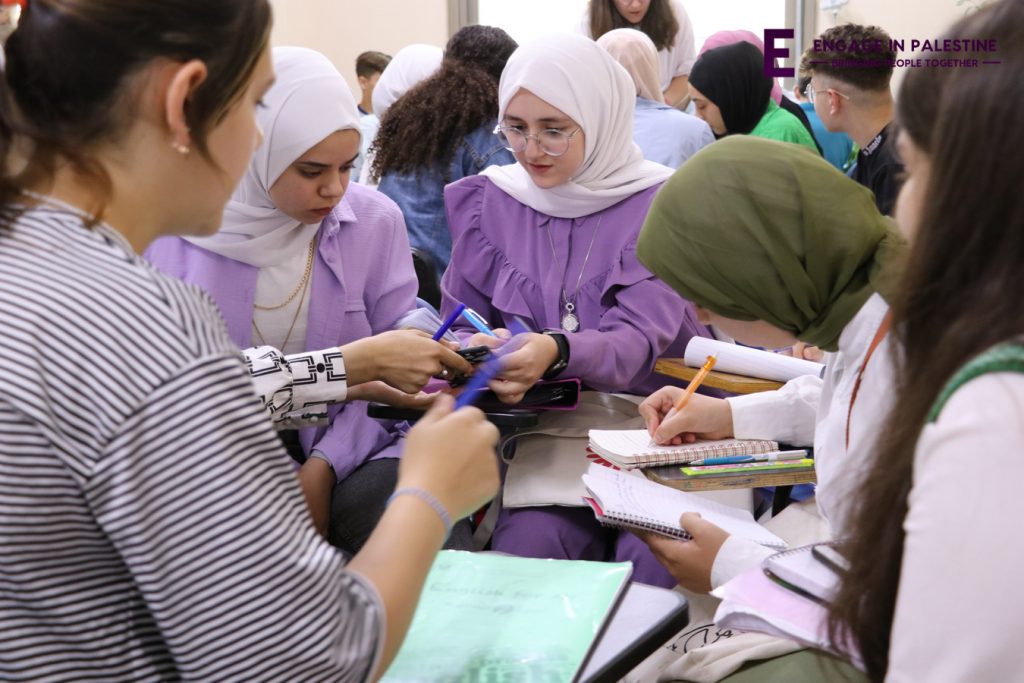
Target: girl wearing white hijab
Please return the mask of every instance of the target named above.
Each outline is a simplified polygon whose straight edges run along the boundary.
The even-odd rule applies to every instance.
[[[256,116],[265,137],[226,209],[221,230],[211,237],[158,239],[145,254],[159,269],[202,287],[217,303],[233,339],[239,346],[268,345],[287,353],[341,346],[308,372],[348,379],[350,384],[380,378],[405,391],[415,392],[433,375],[447,366],[466,372],[471,368],[448,348],[410,332],[388,332],[400,316],[415,307],[417,285],[404,223],[397,206],[381,194],[349,183],[349,172],[359,149],[358,112],[343,77],[323,55],[308,49],[278,47],[273,52],[276,81]],[[330,510],[330,540],[355,552],[370,533],[394,484],[400,447],[398,431],[367,417],[363,402],[331,407],[329,426],[300,430],[298,440],[305,463],[298,473],[318,527],[325,528]]]
[[[709,125],[700,119],[669,106],[663,102],[658,87],[660,81],[657,49],[652,40],[644,33],[635,29],[624,28],[610,31],[596,40],[630,75],[636,88],[636,106],[634,116],[634,139],[643,152],[644,158],[676,169],[691,156],[716,139]]]
[[[502,375],[488,385],[504,401],[514,405],[539,378],[578,377],[588,389],[644,395],[661,382],[652,376],[655,360],[667,351],[680,353],[691,336],[709,334],[696,320],[694,309],[639,264],[634,251],[638,232],[657,189],[670,174],[669,168],[645,160],[632,139],[635,88],[627,72],[594,42],[579,35],[561,35],[519,48],[509,59],[499,86],[499,132],[518,163],[490,168],[445,187],[445,203],[453,240],[452,259],[442,281],[442,314],[449,313],[462,301],[496,326],[499,338],[476,334],[468,343],[499,346],[508,335],[507,327],[517,319],[537,332],[523,335],[518,349],[505,356]],[[511,507],[509,488],[493,537],[495,549],[525,556],[601,560],[614,558],[634,560],[636,579],[660,585],[675,585],[635,536],[602,530],[589,510],[579,507]],[[517,461],[526,456],[520,442]],[[567,505],[581,505],[578,496]],[[466,327],[455,327],[469,337]]]

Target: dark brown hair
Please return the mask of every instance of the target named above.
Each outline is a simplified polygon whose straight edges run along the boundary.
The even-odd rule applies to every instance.
[[[652,41],[658,50],[670,49],[674,45],[677,34],[680,28],[678,20],[668,0],[651,0],[647,13],[638,25],[630,24],[616,8],[614,0],[589,0],[589,22],[591,35],[595,40],[611,30],[622,28],[633,28],[643,31]]]
[[[816,51],[811,47],[803,53],[799,69],[802,74],[827,76],[867,91],[888,91],[896,53],[892,48],[889,34],[879,27],[848,23],[828,29],[815,39],[822,42],[822,50]],[[834,60],[840,60],[841,64],[834,64]]]
[[[931,170],[909,264],[904,274],[898,300],[893,303],[893,331],[900,353],[894,393],[898,398],[881,434],[851,518],[850,569],[829,616],[833,642],[843,642],[847,633],[865,661],[870,678],[881,682],[887,669],[893,615],[899,582],[904,540],[903,521],[906,516],[917,442],[929,411],[945,383],[969,359],[991,347],[1024,333],[1024,308],[1012,293],[1024,267],[1024,203],[1019,182],[1024,169],[1019,157],[1005,152],[1024,146],[1024,129],[1018,124],[1024,101],[1019,75],[1024,65],[1024,5],[1017,0],[1004,0],[961,19],[946,35],[951,38],[967,35],[997,41],[997,53],[957,54],[958,59],[979,59],[977,68],[918,68],[909,70],[898,97],[897,120],[913,143],[928,156]],[[982,65],[984,59],[1000,60],[1002,64]]]
[[[96,203],[93,215],[100,216],[112,190],[110,179],[101,162],[89,153],[98,144],[109,144],[126,131],[135,115],[129,90],[132,77],[157,58],[180,61],[203,60],[209,73],[188,97],[185,116],[196,151],[209,160],[207,136],[242,94],[268,41],[272,11],[265,0],[91,0],[32,0],[6,44],[6,66],[0,79],[0,157],[6,164],[0,182],[0,206],[8,206],[22,188],[51,180],[58,164],[65,162],[95,191]],[[16,173],[10,173],[12,148],[18,141],[29,144],[27,163]]]
[[[358,77],[368,78],[377,73],[381,73],[391,61],[392,57],[384,53],[376,51],[367,51],[358,55],[356,62],[356,73]]]
[[[385,113],[372,147],[375,157],[371,176],[376,179],[389,172],[412,173],[440,167],[444,181],[448,180],[448,167],[462,139],[496,117],[498,112],[498,83],[506,62],[517,47],[516,43],[503,29],[487,26],[467,26],[455,33],[446,46],[444,59],[439,70],[398,99]]]

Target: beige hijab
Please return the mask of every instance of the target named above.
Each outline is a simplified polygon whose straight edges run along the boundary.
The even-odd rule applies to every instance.
[[[660,85],[661,78],[657,48],[649,37],[641,31],[627,28],[608,31],[597,40],[597,44],[606,50],[630,75],[636,87],[636,92],[639,97],[658,102],[664,101]]]

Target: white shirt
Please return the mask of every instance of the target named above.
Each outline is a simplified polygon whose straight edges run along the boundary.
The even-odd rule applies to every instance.
[[[935,423],[926,425],[917,444],[912,489],[908,498],[909,511],[903,525],[906,534],[901,575],[893,625],[887,682],[1020,681],[1024,675],[1024,659],[1017,638],[1024,630],[1024,592],[1020,588],[1021,569],[1024,565],[1024,544],[1019,521],[1020,482],[1024,472],[1024,373],[996,373],[975,378],[953,394]]]
[[[254,330],[253,338],[261,343],[273,346],[286,355],[305,351],[312,283],[312,269],[303,287],[302,283],[310,260],[315,257],[315,243],[311,242],[310,249],[299,252],[278,263],[267,265],[258,270],[254,301],[259,306],[275,306],[281,303],[299,287],[297,294],[287,305],[271,310],[253,309]]]
[[[838,352],[826,354],[824,379],[806,376],[790,381],[779,390],[729,398],[735,437],[771,439],[797,446],[814,445],[817,481],[816,496],[819,511],[836,536],[845,527],[845,502],[856,486],[877,433],[891,406],[892,370],[888,335],[876,348],[863,374],[857,400],[850,415],[850,402],[857,376],[873,339],[888,310],[885,300],[875,293],[862,307],[840,335]],[[774,551],[731,536],[718,552],[712,571],[712,585],[716,587],[749,568]],[[850,445],[845,444],[848,414],[850,427]]]
[[[687,76],[696,60],[695,42],[692,24],[681,0],[669,0],[679,26],[673,44],[670,48],[658,50],[659,66],[662,91],[666,90],[674,78],[678,76]],[[590,29],[589,5],[581,20],[579,32],[588,37],[593,38]]]

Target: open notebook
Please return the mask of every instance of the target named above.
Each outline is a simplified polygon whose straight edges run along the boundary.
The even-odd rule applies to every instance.
[[[677,446],[662,446],[652,445],[650,436],[646,430],[589,430],[590,447],[593,452],[616,465],[626,469],[663,465],[684,464],[710,457],[740,456],[774,452],[779,450],[778,442],[768,440],[750,440],[728,439],[710,441],[702,440]]]
[[[688,539],[690,535],[679,524],[680,516],[686,512],[695,512],[729,533],[771,547],[785,548],[785,542],[757,523],[750,512],[722,504],[701,496],[684,492],[593,463],[582,478],[590,497],[583,500],[593,509],[598,520],[608,526],[654,531],[673,538]]]
[[[694,336],[688,343],[684,353],[684,362],[689,367],[701,367],[710,355],[716,354],[715,371],[782,382],[786,382],[803,375],[812,375],[821,377],[826,367],[822,364],[781,354],[702,337]]]

